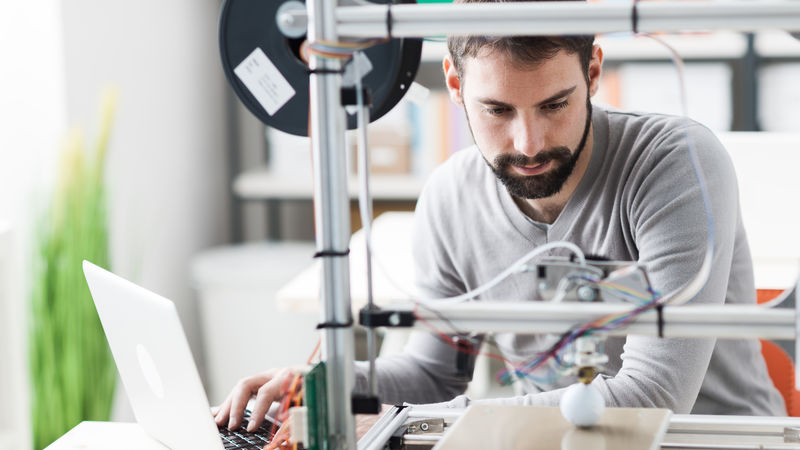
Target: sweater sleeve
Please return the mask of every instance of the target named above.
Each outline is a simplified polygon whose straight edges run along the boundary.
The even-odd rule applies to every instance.
[[[458,352],[438,335],[423,331],[412,331],[409,340],[402,353],[376,359],[376,377],[381,400],[386,403],[428,403],[449,400],[464,392],[471,378],[474,365],[474,357],[469,357],[464,368],[457,369]],[[419,199],[415,212],[413,236],[413,252],[415,267],[417,291],[422,299],[436,299],[462,294],[466,289],[449,256],[453,253],[446,248],[451,240],[442,238],[448,227],[444,218],[452,216],[445,211],[448,185],[440,167],[431,176]],[[368,364],[364,362],[356,362],[356,390],[367,391]],[[480,337],[475,339],[479,346]]]

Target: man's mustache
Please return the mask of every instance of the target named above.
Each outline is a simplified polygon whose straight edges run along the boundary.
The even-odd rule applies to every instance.
[[[503,167],[511,165],[522,166],[528,166],[544,164],[552,160],[568,161],[571,155],[570,150],[566,147],[557,147],[540,152],[533,157],[517,154],[502,154],[497,156],[494,161],[495,163],[495,167]]]

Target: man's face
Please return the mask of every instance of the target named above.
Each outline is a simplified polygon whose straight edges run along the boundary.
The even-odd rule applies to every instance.
[[[522,67],[503,55],[487,53],[465,60],[460,87],[461,98],[474,139],[487,163],[512,195],[520,198],[533,199],[550,197],[559,192],[572,173],[590,130],[591,109],[589,87],[577,55],[561,51],[554,57],[531,67]]]

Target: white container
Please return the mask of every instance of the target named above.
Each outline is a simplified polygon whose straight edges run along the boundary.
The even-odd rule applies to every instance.
[[[27,401],[28,384],[25,377],[27,373],[25,355],[27,349],[25,336],[26,310],[27,303],[19,296],[19,285],[11,286],[19,277],[20,270],[16,270],[15,264],[12,227],[8,222],[0,220],[0,398],[4,406],[0,411],[0,450],[17,450],[30,447],[29,438],[30,434]]]
[[[10,336],[10,300],[9,277],[7,273],[10,266],[10,225],[0,220],[0,361],[9,361],[11,357]],[[9,409],[14,410],[15,404],[12,398],[11,374],[10,369],[14,364],[0,364],[0,398],[4,402],[12,402],[0,411],[0,450],[12,449],[13,437],[11,432],[8,428],[8,417],[5,411]]]
[[[198,294],[200,321],[205,359],[205,383],[211,405],[219,404],[239,379],[271,368],[304,364],[317,343],[318,334],[315,328],[318,321],[318,314],[279,311],[275,304],[275,293],[295,275],[313,263],[315,248],[312,242],[270,242],[220,247],[207,250],[196,256],[192,262],[191,273],[193,284]]]

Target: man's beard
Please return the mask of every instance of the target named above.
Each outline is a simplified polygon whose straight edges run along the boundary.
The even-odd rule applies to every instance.
[[[572,173],[585,146],[591,124],[592,108],[589,96],[587,94],[587,114],[584,131],[581,140],[574,152],[565,146],[556,147],[542,151],[532,158],[519,154],[501,154],[496,157],[493,165],[483,158],[497,177],[503,184],[511,195],[519,198],[532,199],[546,198],[558,194]],[[552,161],[552,168],[547,172],[536,175],[518,175],[511,172],[511,165],[530,166],[545,164]]]

